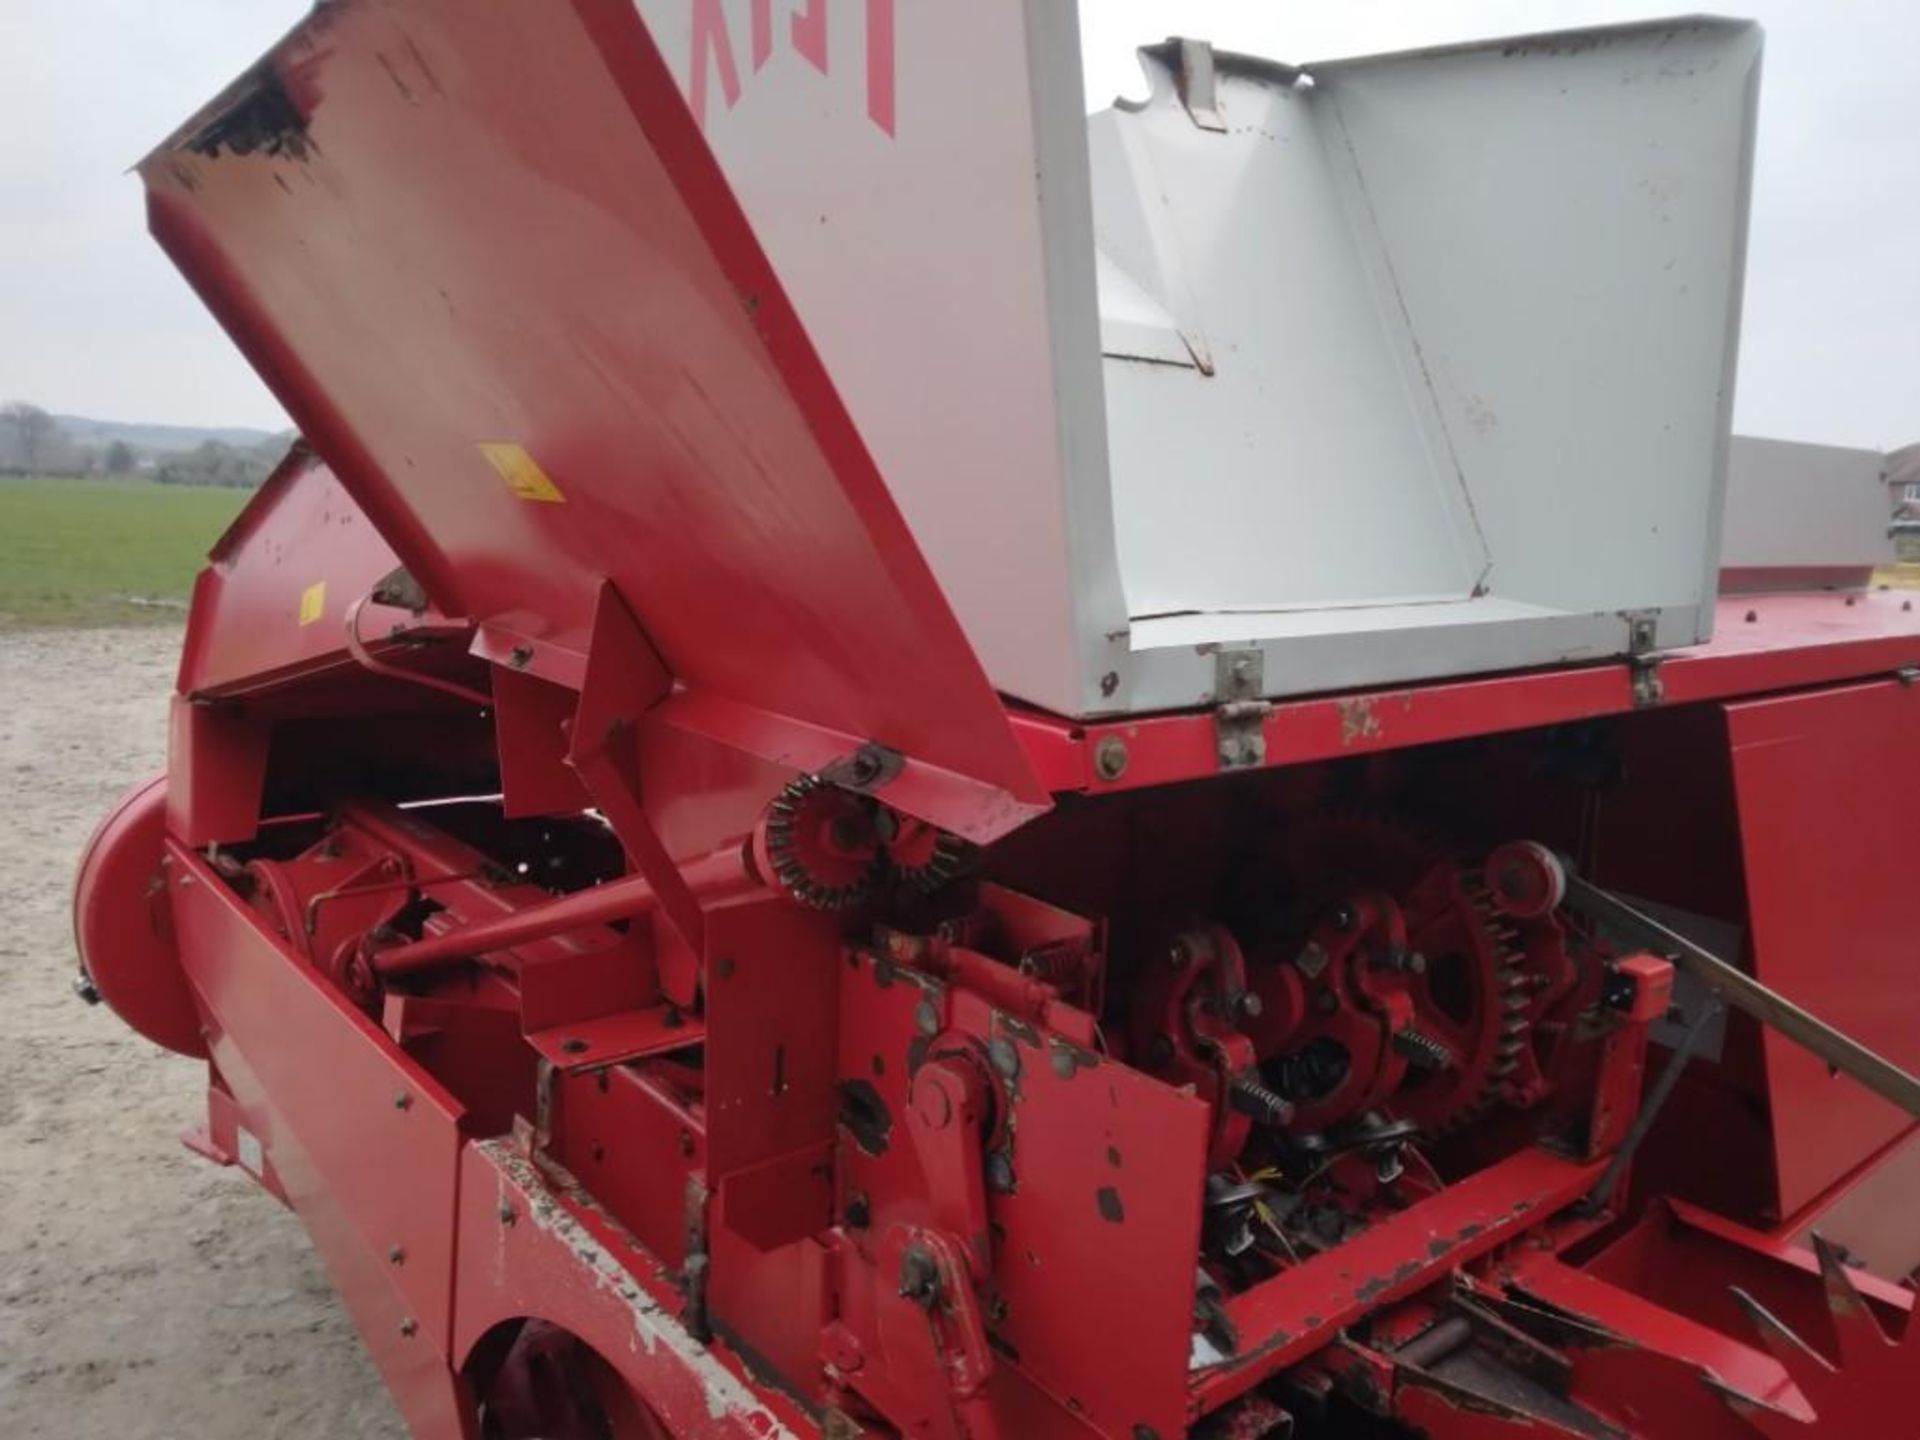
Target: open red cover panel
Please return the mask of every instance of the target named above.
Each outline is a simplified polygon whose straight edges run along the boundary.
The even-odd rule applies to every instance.
[[[344,0],[320,7],[254,71],[144,162],[153,230],[437,605],[527,645],[537,672],[578,675],[603,578],[616,586],[687,695],[751,709],[848,742],[877,741],[908,756],[910,773],[948,772],[927,818],[985,839],[1045,804],[1001,707],[635,9],[627,0],[481,6],[455,0]]]

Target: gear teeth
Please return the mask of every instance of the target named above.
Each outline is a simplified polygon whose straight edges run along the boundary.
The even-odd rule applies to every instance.
[[[788,783],[768,804],[761,830],[773,880],[802,906],[825,911],[844,910],[869,897],[879,876],[877,860],[859,884],[833,885],[818,879],[809,869],[798,848],[798,829],[804,809],[816,793],[837,788],[817,775],[806,774]]]
[[[930,894],[942,888],[962,871],[971,856],[973,848],[968,842],[942,831],[937,837],[932,855],[924,865],[896,867],[895,876],[902,883],[922,894]]]
[[[1492,972],[1484,978],[1486,1010],[1479,1023],[1492,1031],[1490,1036],[1483,1030],[1480,1045],[1492,1040],[1491,1051],[1476,1051],[1486,1057],[1478,1086],[1462,1094],[1445,1116],[1430,1124],[1436,1134],[1452,1134],[1475,1121],[1512,1096],[1524,1064],[1530,1036],[1533,987],[1526,966],[1527,958],[1524,932],[1497,908],[1478,865],[1463,865],[1457,873],[1459,890],[1470,912],[1470,923],[1479,930],[1482,961]]]

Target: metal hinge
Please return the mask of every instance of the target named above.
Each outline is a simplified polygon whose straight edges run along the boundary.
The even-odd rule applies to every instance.
[[[1665,695],[1663,682],[1657,672],[1663,658],[1659,656],[1634,656],[1629,658],[1633,704],[1636,709],[1656,706],[1663,702]]]
[[[1215,678],[1217,761],[1222,771],[1261,766],[1266,758],[1264,723],[1274,707],[1264,697],[1263,654],[1257,650],[1216,652]]]
[[[1622,614],[1628,625],[1628,661],[1631,672],[1632,699],[1635,708],[1648,708],[1660,704],[1664,699],[1664,685],[1656,670],[1664,657],[1654,652],[1657,634],[1658,611],[1629,611]]]

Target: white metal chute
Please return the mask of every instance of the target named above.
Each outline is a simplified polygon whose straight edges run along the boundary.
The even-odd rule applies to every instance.
[[[1592,658],[1701,640],[1710,624],[1737,338],[1760,36],[1747,22],[1691,18],[1290,68],[1179,41],[1144,50],[1149,97],[1084,117],[1073,6],[1002,3],[894,7],[884,34],[837,8],[823,53],[789,54],[777,35],[730,93],[706,77],[706,132],[990,676],[1003,692],[1068,715],[1140,711],[1207,702],[1218,647],[1260,651],[1263,690],[1278,695]],[[667,54],[714,69],[714,32],[692,33],[684,0],[641,0]],[[759,55],[751,0],[723,0],[738,56]],[[886,74],[889,124],[875,122],[873,85]]]

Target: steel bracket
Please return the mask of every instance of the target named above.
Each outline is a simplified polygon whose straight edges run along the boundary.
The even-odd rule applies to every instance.
[[[1218,651],[1215,658],[1216,738],[1219,769],[1232,770],[1261,766],[1266,760],[1265,723],[1274,706],[1264,698],[1263,654],[1258,650]]]
[[[1664,686],[1657,672],[1662,656],[1656,654],[1658,610],[1621,612],[1628,627],[1628,662],[1631,669],[1633,705],[1636,709],[1654,707],[1664,700]]]

